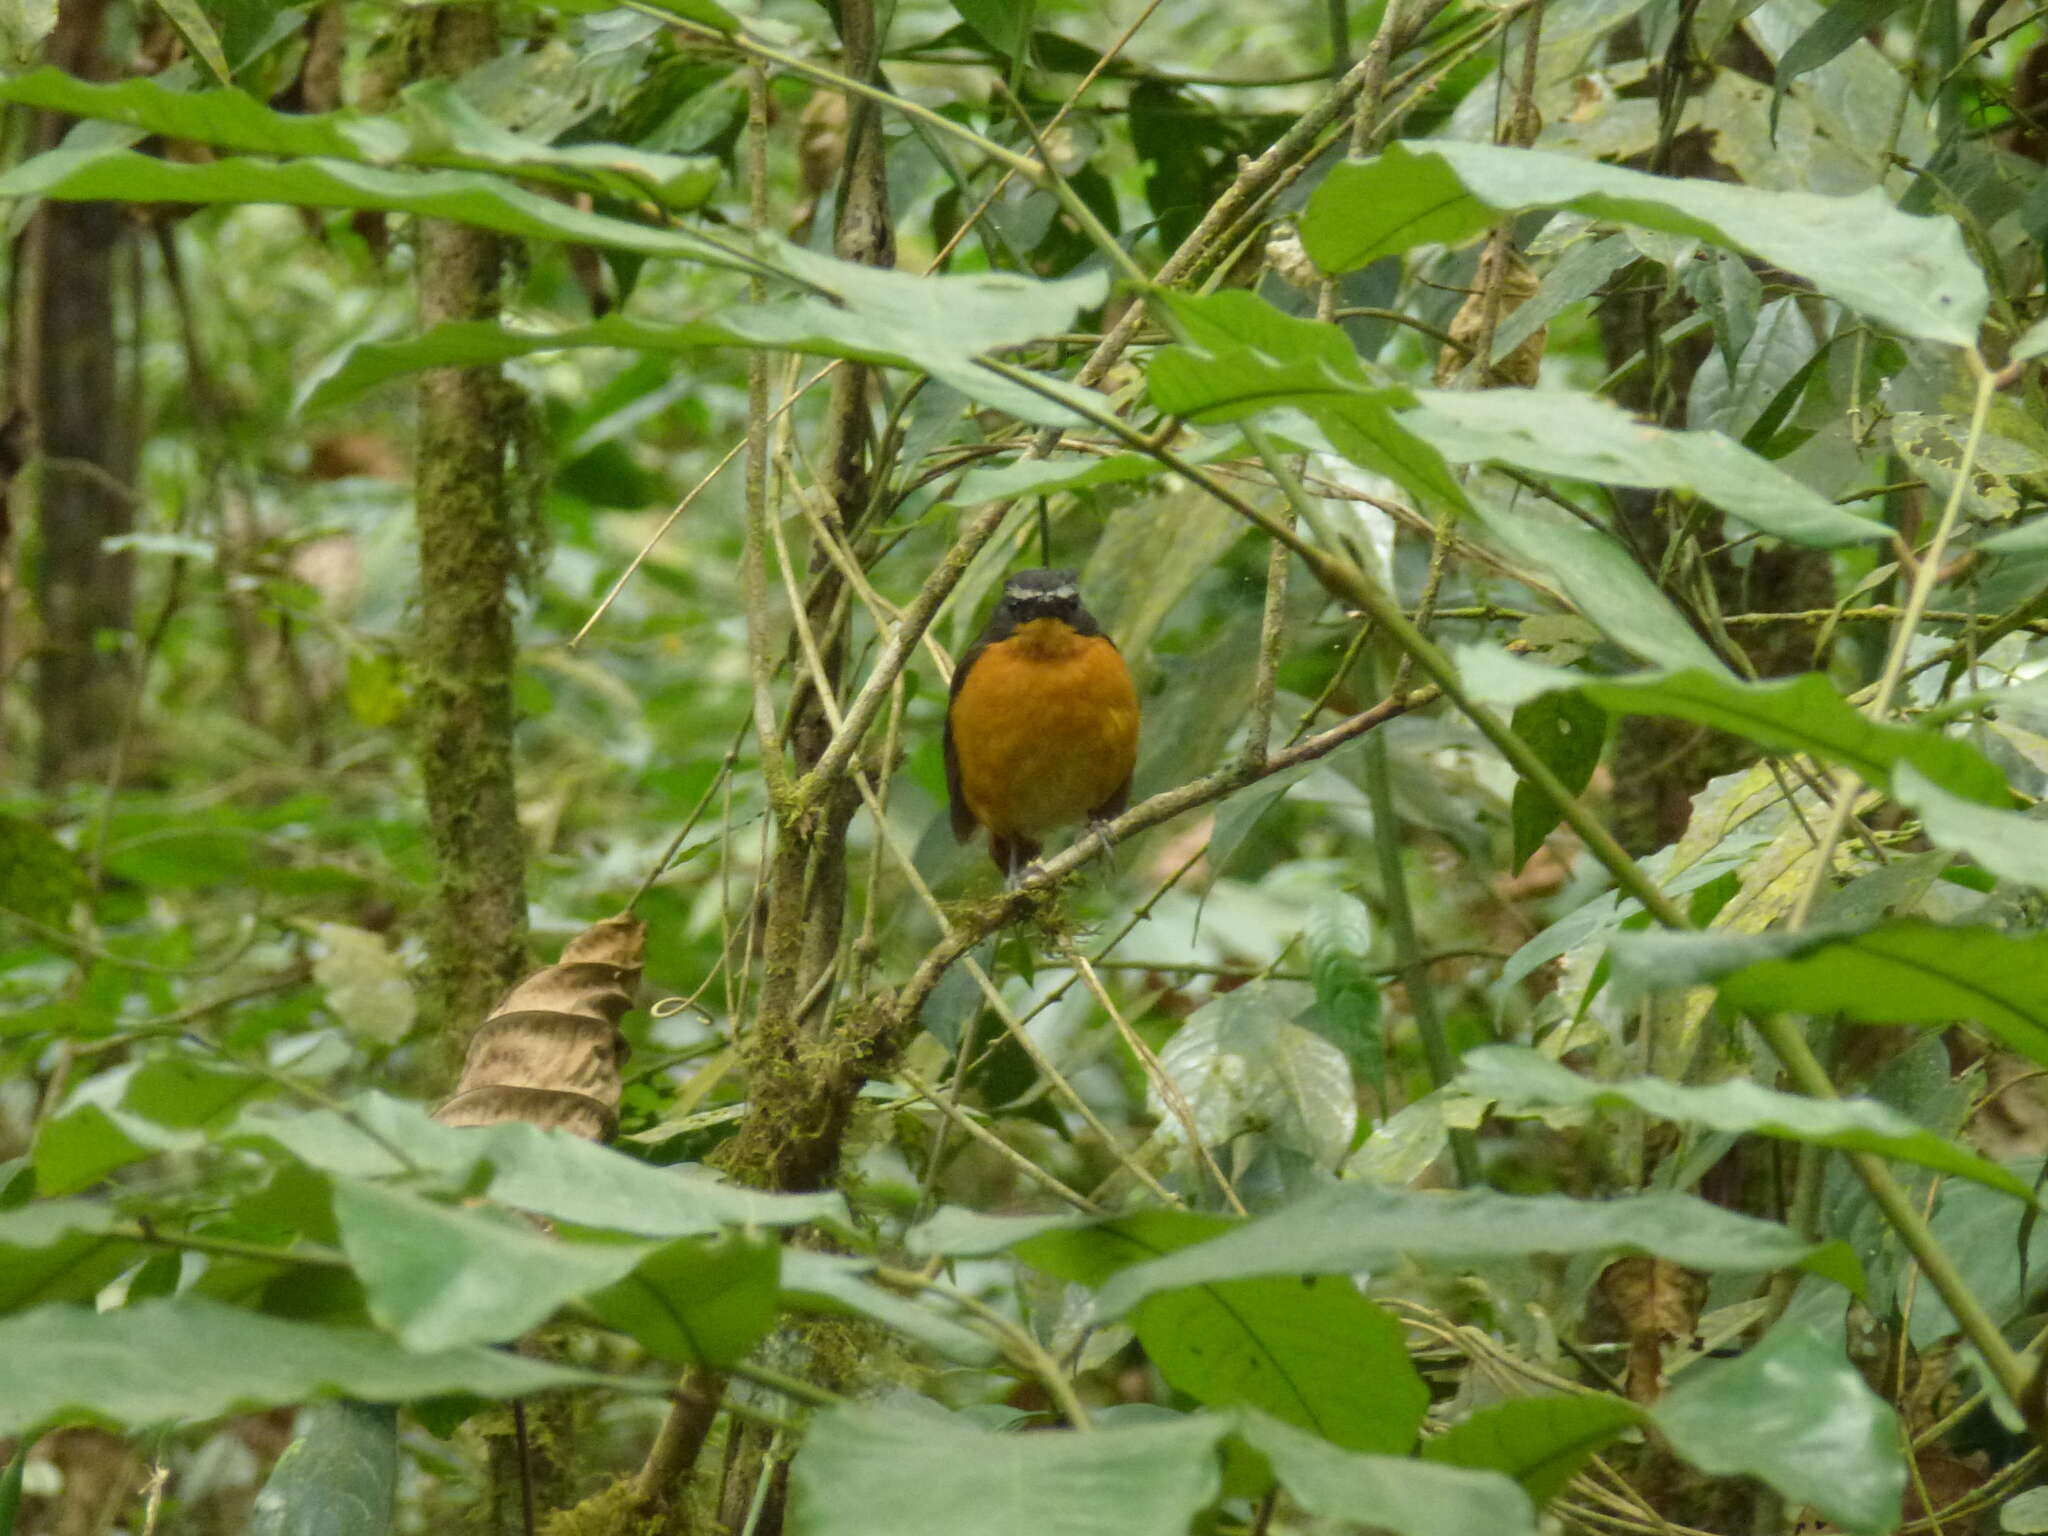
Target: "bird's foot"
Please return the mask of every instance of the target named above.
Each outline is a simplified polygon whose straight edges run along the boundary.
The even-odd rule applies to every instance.
[[[1115,854],[1116,845],[1109,832],[1113,818],[1095,817],[1089,821],[1089,833],[1100,840],[1096,856],[1106,864],[1112,874],[1117,870]]]

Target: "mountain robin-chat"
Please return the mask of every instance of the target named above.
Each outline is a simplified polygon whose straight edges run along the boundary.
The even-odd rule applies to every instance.
[[[1068,822],[1111,818],[1127,807],[1139,733],[1139,709],[1133,683],[1121,654],[1080,600],[1076,572],[1035,568],[1011,574],[983,632],[963,656],[953,676],[945,729],[944,750],[953,832],[964,843],[980,826],[989,832],[991,854],[1011,881],[1040,853],[1042,835]]]

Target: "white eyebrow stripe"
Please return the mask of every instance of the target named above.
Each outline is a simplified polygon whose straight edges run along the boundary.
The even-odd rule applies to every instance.
[[[1018,594],[1019,599],[1023,601],[1052,601],[1078,597],[1078,587],[1072,584],[1067,584],[1056,587],[1040,589]]]

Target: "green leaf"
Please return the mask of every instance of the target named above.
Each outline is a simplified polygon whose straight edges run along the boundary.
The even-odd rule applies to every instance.
[[[782,1227],[814,1222],[843,1225],[849,1220],[844,1200],[834,1193],[776,1195],[728,1184],[699,1168],[657,1167],[569,1134],[512,1122],[484,1128],[451,1128],[436,1123],[418,1106],[371,1091],[355,1101],[348,1115],[321,1111],[289,1116],[242,1116],[231,1138],[272,1142],[321,1172],[360,1179],[427,1171],[459,1190],[468,1184],[471,1171],[484,1162],[490,1166],[489,1195],[500,1203],[581,1227],[604,1228],[656,1237],[706,1235],[731,1225]]]
[[[1950,927],[1909,920],[1850,935],[1822,934],[1784,954],[1755,961],[1718,978],[1722,997],[1734,1007],[1825,1015],[1836,1013],[1867,1023],[1941,1024],[1960,1019],[1972,1020],[1994,1038],[2038,1063],[2048,1065],[2048,933],[2015,937],[1987,927]]]
[[[177,1129],[219,1129],[244,1105],[270,1088],[269,1080],[252,1073],[206,1065],[185,1054],[166,1054],[151,1059],[139,1067],[129,1079],[121,1099],[121,1108],[159,1125]]]
[[[382,1536],[392,1527],[397,1467],[397,1411],[389,1405],[343,1400],[313,1404],[301,1409],[295,1419],[293,1439],[275,1465],[250,1511],[247,1536]]]
[[[954,8],[968,25],[989,45],[1005,56],[1015,55],[1024,43],[1030,16],[1030,8],[1016,0],[953,0]]]
[[[659,1359],[720,1368],[741,1359],[770,1330],[776,1317],[779,1246],[771,1240],[732,1234],[716,1240],[682,1238],[653,1250],[621,1280],[588,1296],[591,1309],[610,1326],[631,1335]]]
[[[791,1468],[792,1528],[813,1536],[962,1536],[1185,1536],[1193,1519],[1216,1500],[1222,1486],[1214,1450],[1228,1423],[1209,1416],[1081,1433],[988,1434],[940,1412],[909,1413],[848,1406],[814,1418]]]
[[[50,927],[67,929],[73,904],[88,894],[85,878],[71,852],[40,824],[18,817],[0,815],[0,909],[14,912]]]
[[[1320,1166],[1333,1168],[1349,1149],[1356,1128],[1357,1104],[1348,1064],[1336,1045],[1292,1021],[1297,1007],[1278,984],[1255,980],[1209,1001],[1185,1019],[1158,1053],[1162,1068],[1188,1106],[1195,1129],[1206,1146],[1219,1147],[1250,1131],[1309,1157]],[[1184,1140],[1187,1132],[1170,1106],[1160,1103],[1163,1133],[1172,1141]]]
[[[1482,496],[1472,503],[1473,514],[1496,543],[1549,578],[1591,622],[1626,651],[1668,668],[1722,670],[1719,658],[1617,540],[1604,532],[1539,509],[1505,508]]]
[[[1412,1448],[1429,1396],[1409,1361],[1399,1324],[1360,1293],[1347,1274],[1283,1279],[1230,1279],[1151,1296],[1135,1308],[1130,1323],[1148,1354],[1171,1383],[1206,1404],[1252,1406],[1348,1449],[1398,1455]],[[1125,1267],[1163,1255],[1227,1229],[1221,1219],[1155,1210],[1089,1227],[1046,1233],[1017,1244],[1017,1256],[1029,1265],[1098,1288]]]
[[[1380,981],[1369,964],[1373,937],[1370,910],[1358,899],[1343,892],[1325,895],[1309,911],[1303,932],[1318,1003],[1313,1017],[1317,1030],[1341,1049],[1357,1074],[1372,1085],[1376,1094],[1384,1094],[1385,1048],[1381,1033],[1382,1003]]]
[[[553,1388],[606,1384],[631,1389],[640,1384],[481,1348],[414,1354],[375,1332],[282,1321],[184,1295],[103,1314],[70,1305],[48,1305],[0,1321],[0,1357],[8,1361],[11,1387],[0,1398],[0,1434],[17,1434],[46,1425],[80,1420],[139,1428],[301,1402],[317,1396],[345,1395],[378,1402],[400,1402],[462,1391],[498,1400]]]
[[[1881,1536],[1897,1527],[1906,1478],[1896,1415],[1871,1389],[1845,1356],[1840,1339],[1830,1342],[1811,1326],[1780,1326],[1736,1361],[1703,1365],[1652,1410],[1652,1417],[1680,1455],[1709,1475],[1747,1474],[1763,1479],[1795,1505],[1809,1505],[1851,1533]]]
[[[785,1304],[795,1309],[866,1317],[927,1346],[946,1358],[969,1366],[987,1366],[996,1350],[983,1335],[951,1320],[918,1301],[871,1282],[865,1277],[876,1267],[872,1260],[791,1247],[782,1254],[781,1292]]]
[[[1040,494],[1108,484],[1125,484],[1155,478],[1167,472],[1165,465],[1148,456],[1131,452],[1101,457],[1065,457],[977,467],[964,476],[956,490],[946,498],[949,504],[967,506],[1029,494]],[[1211,455],[1197,454],[1196,461]]]
[[[2048,887],[2048,824],[2008,809],[1992,809],[1951,794],[1905,763],[1894,776],[1893,797],[1919,815],[1925,836],[1939,847],[1960,851],[1997,876],[2037,887]]]
[[[1375,387],[1366,376],[1349,337],[1337,325],[1290,316],[1251,292],[1229,290],[1209,295],[1171,295],[1168,300],[1190,344],[1161,349],[1147,368],[1148,397],[1158,409],[1198,421],[1241,420],[1281,406],[1303,410],[1337,452],[1371,472],[1386,476],[1429,503],[1460,512],[1469,509],[1465,494],[1438,451],[1403,423],[1398,413],[1416,400],[1407,389]]]
[[[995,1215],[956,1206],[944,1206],[928,1219],[912,1228],[906,1238],[907,1251],[920,1257],[984,1257],[1007,1250],[1029,1238],[1048,1232],[1086,1227],[1088,1218],[1067,1211],[1028,1215]]]
[[[121,1219],[111,1206],[75,1198],[38,1201],[0,1214],[0,1312],[13,1312],[45,1301],[88,1300],[136,1260],[138,1245],[114,1232]]]
[[[1510,726],[1575,796],[1587,787],[1604,749],[1608,717],[1596,703],[1575,691],[1545,693],[1515,708]],[[1562,819],[1562,812],[1547,796],[1526,781],[1516,781],[1511,810],[1513,841],[1511,869],[1520,871]]]
[[[148,1136],[148,1129],[125,1116],[118,1116],[91,1102],[76,1105],[42,1124],[37,1131],[32,1157],[38,1190],[49,1197],[67,1195],[92,1186],[115,1170],[156,1154],[162,1141]]]
[[[1718,431],[1669,431],[1638,420],[1599,397],[1554,389],[1496,389],[1480,391],[1421,391],[1401,422],[1454,463],[1501,462],[1532,472],[1621,486],[1691,491],[1753,527],[1793,543],[1822,548],[1884,539],[1890,531],[1881,523],[1844,510]]]
[[[231,82],[231,72],[217,34],[196,0],[156,0],[158,4],[195,56],[203,62],[215,79],[225,85]]]
[[[571,242],[644,255],[680,258],[743,271],[753,269],[744,252],[681,230],[645,225],[580,209],[487,172],[443,170],[405,171],[317,158],[277,163],[230,155],[200,164],[172,161],[113,146],[47,151],[0,175],[0,198],[215,204],[280,203],[306,207],[388,211],[441,218],[520,237]]]
[[[1264,1457],[1293,1500],[1310,1514],[1354,1527],[1366,1516],[1372,1528],[1407,1536],[1533,1536],[1538,1528],[1529,1496],[1507,1478],[1492,1472],[1401,1457],[1354,1454],[1255,1412],[1241,1412],[1236,1434]]]
[[[2014,342],[2010,356],[2013,361],[2024,361],[2048,352],[2048,317],[2035,322]]]
[[[1800,76],[1824,66],[1884,23],[1905,0],[1835,0],[1780,56],[1774,78],[1770,114],[1770,131],[1775,140],[1783,97],[1792,83]]]
[[[0,1536],[14,1536],[16,1521],[22,1499],[26,1467],[32,1445],[25,1440],[18,1443],[4,1471],[0,1471]]]
[[[1425,1460],[1501,1472],[1515,1479],[1540,1508],[1556,1496],[1588,1458],[1643,1419],[1641,1411],[1623,1397],[1591,1393],[1515,1398],[1478,1410],[1443,1433],[1425,1440],[1421,1454]]]
[[[1534,1050],[1496,1045],[1467,1053],[1457,1088],[1507,1105],[1633,1108],[1653,1117],[1719,1131],[1766,1135],[1840,1150],[1869,1152],[1969,1179],[2028,1201],[2033,1197],[2027,1184],[1996,1164],[1946,1140],[1885,1105],[1866,1099],[1820,1100],[1778,1092],[1742,1077],[1705,1086],[1688,1086],[1648,1077],[1612,1084],[1589,1081]]]
[[[1756,1272],[1799,1266],[1860,1292],[1861,1268],[1842,1244],[1813,1244],[1778,1224],[1742,1216],[1688,1196],[1665,1193],[1602,1201],[1579,1201],[1560,1196],[1514,1197],[1483,1189],[1443,1194],[1346,1183],[1318,1192],[1270,1214],[1233,1226],[1218,1237],[1130,1268],[1108,1280],[1098,1297],[1098,1312],[1105,1318],[1119,1317],[1150,1297],[1182,1287],[1273,1275],[1349,1273],[1387,1268],[1405,1254],[1450,1264],[1514,1258],[1541,1253],[1648,1253],[1700,1270]]]
[[[654,200],[676,210],[698,206],[714,191],[721,173],[714,159],[653,153],[614,143],[553,145],[508,131],[481,114],[449,81],[428,81],[406,88],[400,111],[386,116],[344,111],[316,114],[276,113],[242,90],[180,91],[146,77],[105,84],[82,81],[52,67],[0,84],[0,99],[236,151],[287,157],[332,159],[381,166],[501,171],[622,200]]]
[[[1489,701],[1519,703],[1549,689],[1578,687],[1610,713],[1655,715],[1689,720],[1740,736],[1774,752],[1803,752],[1850,768],[1873,787],[1890,790],[1894,768],[1905,762],[1951,793],[1985,806],[2008,807],[2012,800],[2003,774],[1972,746],[1928,728],[1877,723],[1858,711],[1819,672],[1760,683],[1742,683],[1724,674],[1694,670],[1598,679],[1505,656],[1482,647],[1467,647],[1457,657],[1470,686]]]
[[[366,1291],[371,1316],[396,1332],[407,1348],[422,1351],[513,1339],[550,1316],[564,1302],[614,1284],[651,1256],[649,1245],[579,1243],[550,1238],[516,1219],[445,1207],[400,1191],[348,1180],[335,1181],[334,1210],[342,1245]]]
[[[708,346],[760,347],[916,369],[942,379],[968,396],[1028,420],[1072,421],[1072,414],[975,365],[975,355],[1068,328],[1078,309],[1100,302],[1105,287],[1099,273],[1047,283],[1003,273],[931,278],[853,267],[784,246],[777,257],[822,292],[770,304],[725,306],[715,318],[659,326],[612,315],[587,326],[552,332],[517,332],[486,321],[446,324],[408,342],[362,344],[306,397],[304,410],[330,409],[391,378],[431,367],[477,365],[566,348],[603,347],[646,353],[692,354]]]
[[[1502,214],[1549,207],[1627,223],[1741,250],[1805,279],[1852,309],[1909,336],[1960,346],[1974,345],[1988,305],[1988,290],[1951,217],[1920,218],[1901,213],[1879,187],[1848,197],[1767,191],[1725,182],[1660,177],[1558,153],[1436,140],[1417,145],[1395,144],[1375,160],[1338,164],[1311,197],[1299,228],[1308,253],[1327,271],[1341,274],[1428,242],[1459,244],[1493,225]]]

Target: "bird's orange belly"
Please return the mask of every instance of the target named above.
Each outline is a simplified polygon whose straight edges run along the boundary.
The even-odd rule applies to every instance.
[[[1032,837],[1083,817],[1108,801],[1130,776],[1135,762],[1139,715],[1134,688],[1121,656],[1105,638],[1073,636],[1070,645],[1036,646],[1022,633],[989,649],[978,660],[953,704],[952,719],[963,795],[976,820],[995,834]]]

